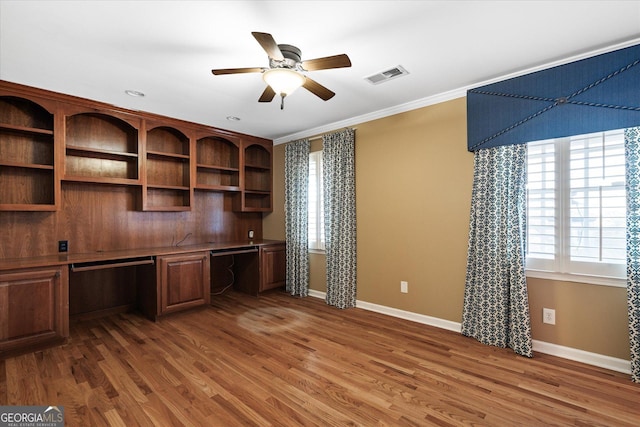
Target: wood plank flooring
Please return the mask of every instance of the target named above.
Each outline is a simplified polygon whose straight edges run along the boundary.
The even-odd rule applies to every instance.
[[[538,353],[532,360],[518,356],[510,350],[484,346],[462,335],[358,309],[338,310],[313,297],[298,299],[276,290],[257,298],[232,292],[213,298],[211,307],[175,315],[154,323],[132,313],[72,323],[69,344],[0,361],[0,405],[63,405],[66,426],[426,426],[486,425],[491,426],[640,426],[640,384],[633,384],[626,375]]]

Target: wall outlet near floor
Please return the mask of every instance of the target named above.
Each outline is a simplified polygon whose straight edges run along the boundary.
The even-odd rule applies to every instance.
[[[408,293],[408,282],[406,281],[401,281],[400,284],[400,289],[401,293]]]
[[[543,308],[543,323],[548,324],[555,325],[555,309]]]
[[[66,240],[62,240],[58,242],[58,252],[62,253],[68,251],[68,241]]]

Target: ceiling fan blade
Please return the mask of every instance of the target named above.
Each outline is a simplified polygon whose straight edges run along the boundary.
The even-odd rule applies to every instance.
[[[322,99],[326,101],[332,98],[335,94],[335,93],[313,80],[308,77],[306,77],[303,87]]]
[[[350,67],[351,66],[351,62],[349,58],[346,54],[341,54],[332,56],[302,61],[301,65],[303,69],[309,71],[313,71],[327,69]]]
[[[220,69],[213,69],[212,72],[215,75],[233,74],[248,73],[257,73],[262,72],[266,69],[259,67],[254,67],[250,68],[242,68]]]
[[[275,91],[270,87],[272,86],[267,85],[265,89],[259,99],[258,102],[271,102],[275,96],[276,95]]]
[[[281,61],[285,59],[277,44],[271,34],[265,33],[255,32],[251,32],[254,37],[266,52],[270,58],[276,60]]]

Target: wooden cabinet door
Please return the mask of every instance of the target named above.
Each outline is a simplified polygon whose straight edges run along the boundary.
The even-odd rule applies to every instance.
[[[210,303],[210,275],[209,256],[208,252],[193,253],[158,257],[158,275],[160,294],[160,314],[164,314]]]
[[[0,354],[11,350],[24,349],[54,340],[58,340],[68,337],[69,332],[68,269],[67,265],[58,267],[18,270],[4,272],[0,273]]]
[[[286,248],[285,244],[274,244],[261,247],[261,278],[260,291],[263,291],[283,286],[285,285],[286,275]]]

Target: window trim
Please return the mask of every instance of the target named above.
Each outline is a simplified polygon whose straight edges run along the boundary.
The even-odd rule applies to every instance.
[[[572,273],[563,273],[538,270],[530,268],[525,268],[525,274],[527,278],[535,278],[560,281],[573,282],[595,285],[604,286],[626,288],[627,286],[627,282],[626,278],[620,278],[604,276],[588,275],[584,275]]]

